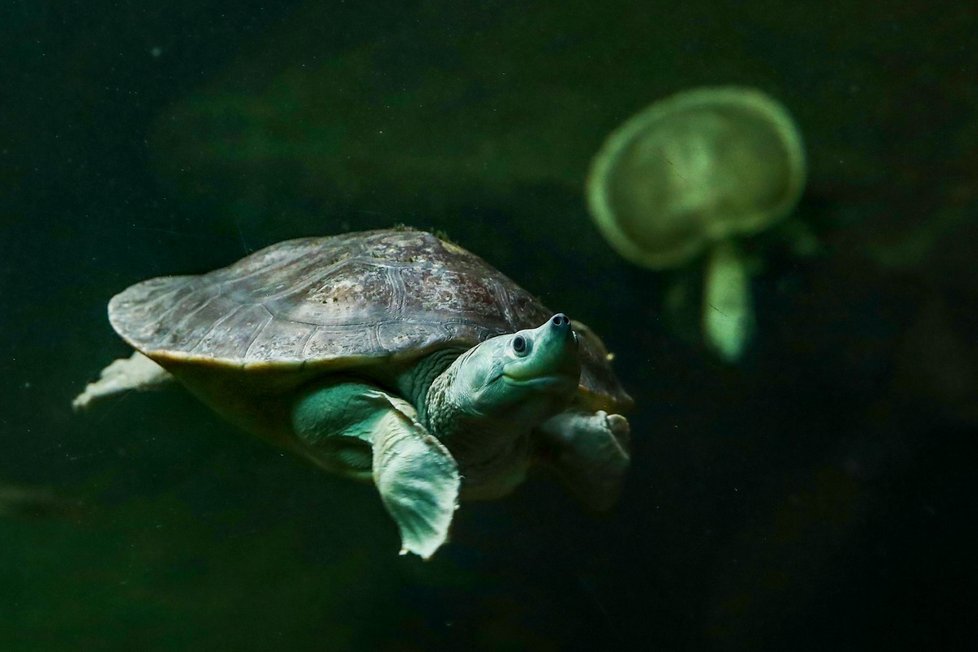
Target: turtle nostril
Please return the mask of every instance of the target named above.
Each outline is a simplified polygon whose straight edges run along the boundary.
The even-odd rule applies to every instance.
[[[564,327],[569,324],[569,320],[566,315],[562,313],[558,313],[552,317],[551,322],[554,326],[560,327]]]

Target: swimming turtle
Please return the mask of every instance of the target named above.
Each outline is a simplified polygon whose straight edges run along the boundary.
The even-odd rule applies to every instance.
[[[223,269],[200,275],[157,278],[138,283],[112,298],[107,309],[112,326],[136,351],[131,358],[115,361],[75,401],[76,409],[117,392],[154,387],[176,379],[215,411],[240,428],[297,452],[328,470],[374,482],[401,535],[402,550],[427,558],[444,543],[459,499],[495,499],[517,487],[533,461],[553,467],[585,503],[600,510],[614,503],[629,462],[627,421],[621,414],[632,402],[615,377],[600,339],[587,327],[551,310],[479,257],[430,233],[403,228],[285,241],[256,252]]]

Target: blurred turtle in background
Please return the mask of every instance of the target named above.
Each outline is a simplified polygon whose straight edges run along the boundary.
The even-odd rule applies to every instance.
[[[597,510],[614,503],[629,463],[627,420],[619,414],[633,403],[610,370],[609,356],[599,338],[585,326],[552,311],[482,259],[456,245],[425,232],[395,229],[286,241],[257,252],[228,267],[202,275],[157,278],[134,285],[109,301],[109,319],[117,333],[138,351],[131,358],[114,362],[73,402],[77,409],[118,392],[156,387],[176,379],[217,412],[241,428],[297,452],[331,471],[375,482],[385,506],[401,530],[402,550],[428,558],[445,542],[459,499],[490,499],[506,495],[521,482],[533,461],[554,468],[578,497]]]
[[[738,361],[749,340],[754,321],[750,289],[750,267],[736,240],[767,230],[787,216],[798,202],[805,183],[805,159],[801,135],[784,106],[753,88],[709,87],[679,93],[656,103],[626,121],[608,137],[592,164],[587,190],[590,212],[603,235],[618,253],[634,264],[658,270],[682,268],[705,253],[707,260],[702,294],[701,327],[706,345],[726,361]]]

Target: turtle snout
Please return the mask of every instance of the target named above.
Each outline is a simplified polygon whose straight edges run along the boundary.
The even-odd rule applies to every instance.
[[[563,332],[571,330],[569,317],[562,313],[558,313],[550,319],[551,328]]]
[[[549,319],[549,328],[553,336],[561,338],[568,343],[577,344],[577,335],[572,328],[570,319],[564,313],[558,313]]]

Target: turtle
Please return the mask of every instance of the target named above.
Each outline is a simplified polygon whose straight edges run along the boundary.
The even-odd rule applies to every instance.
[[[306,457],[327,471],[374,483],[401,536],[401,554],[412,553],[427,559],[446,542],[459,501],[494,499],[512,493],[535,463],[552,469],[587,507],[604,511],[617,501],[630,461],[630,426],[622,413],[634,404],[610,367],[611,358],[599,337],[588,326],[546,308],[540,301],[481,258],[445,238],[408,227],[287,240],[254,252],[227,267],[200,275],[167,276],[139,282],[113,297],[108,304],[109,323],[136,352],[111,364],[73,402],[77,410],[120,392],[156,388],[176,381],[234,426]]]

